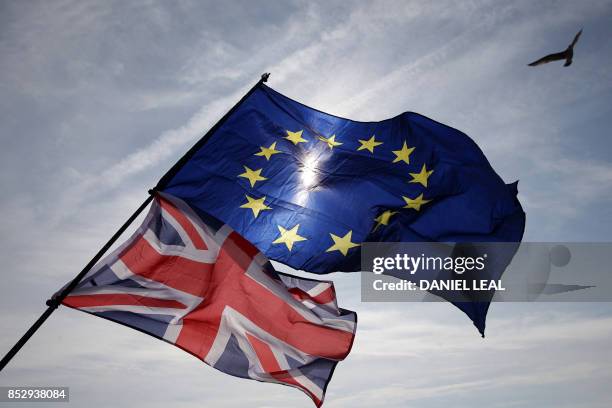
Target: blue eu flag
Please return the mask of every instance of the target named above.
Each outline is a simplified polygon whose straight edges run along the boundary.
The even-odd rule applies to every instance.
[[[359,122],[331,115],[303,105],[260,83],[244,99],[163,185],[162,190],[188,202],[191,206],[210,214],[228,224],[259,248],[267,257],[295,268],[317,273],[360,270],[360,246],[365,241],[412,242],[519,242],[523,235],[525,216],[517,197],[516,185],[506,185],[494,171],[478,146],[464,133],[418,114],[409,112],[378,122]],[[459,305],[483,331],[474,314],[486,314],[486,308],[472,313]]]

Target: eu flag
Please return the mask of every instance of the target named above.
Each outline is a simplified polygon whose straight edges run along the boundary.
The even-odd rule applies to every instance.
[[[316,273],[360,270],[360,245],[365,241],[412,242],[519,242],[523,236],[525,216],[517,197],[516,185],[506,185],[495,172],[478,146],[464,133],[416,113],[408,112],[377,122],[359,122],[324,113],[295,101],[260,83],[250,92],[212,133],[160,187],[164,191],[185,201],[191,206],[210,214],[226,223],[251,242],[269,258],[296,268]]]

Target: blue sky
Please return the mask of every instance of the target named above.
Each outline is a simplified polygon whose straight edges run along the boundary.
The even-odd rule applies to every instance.
[[[318,109],[357,120],[381,120],[405,111],[415,111],[467,132],[478,144],[507,183],[519,179],[519,196],[527,214],[526,241],[608,241],[612,220],[612,169],[610,133],[612,110],[612,2],[515,1],[425,2],[397,1],[364,2],[260,1],[95,2],[91,1],[0,2],[0,183],[1,283],[0,288],[0,350],[7,350],[43,309],[43,301],[76,273],[145,197],[147,189],[266,71],[273,72],[269,84],[278,91]],[[358,311],[360,320],[355,348],[347,360],[339,365],[328,391],[327,407],[427,407],[488,405],[494,407],[609,406],[609,384],[612,380],[612,306],[608,304],[493,304],[488,321],[487,338],[482,341],[465,316],[448,304],[362,304],[359,300],[359,280],[353,275],[334,275],[342,306]],[[149,406],[205,406],[309,407],[312,403],[297,390],[232,378],[161,342],[112,323],[61,308],[0,376],[0,385],[71,385],[73,405],[126,407],[145,402]],[[585,31],[576,48],[573,66],[564,69],[559,63],[530,69],[525,64],[549,52],[563,50],[581,26]]]

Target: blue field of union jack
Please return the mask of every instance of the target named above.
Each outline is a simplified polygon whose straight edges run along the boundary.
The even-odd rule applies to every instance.
[[[338,307],[332,282],[305,279],[276,272],[266,258],[250,243],[226,225],[202,213],[197,213],[180,199],[166,194],[157,194],[143,223],[130,239],[99,263],[64,300],[63,304],[142,331],[179,347],[220,371],[240,377],[288,385],[304,391],[320,407],[327,387],[337,363],[348,355],[353,342],[356,325],[356,314]]]

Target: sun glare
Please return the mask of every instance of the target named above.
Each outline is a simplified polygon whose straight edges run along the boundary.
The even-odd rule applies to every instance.
[[[303,162],[300,176],[303,189],[309,189],[316,185],[318,177],[317,176],[316,163],[317,165],[317,158],[312,154],[307,154]]]

